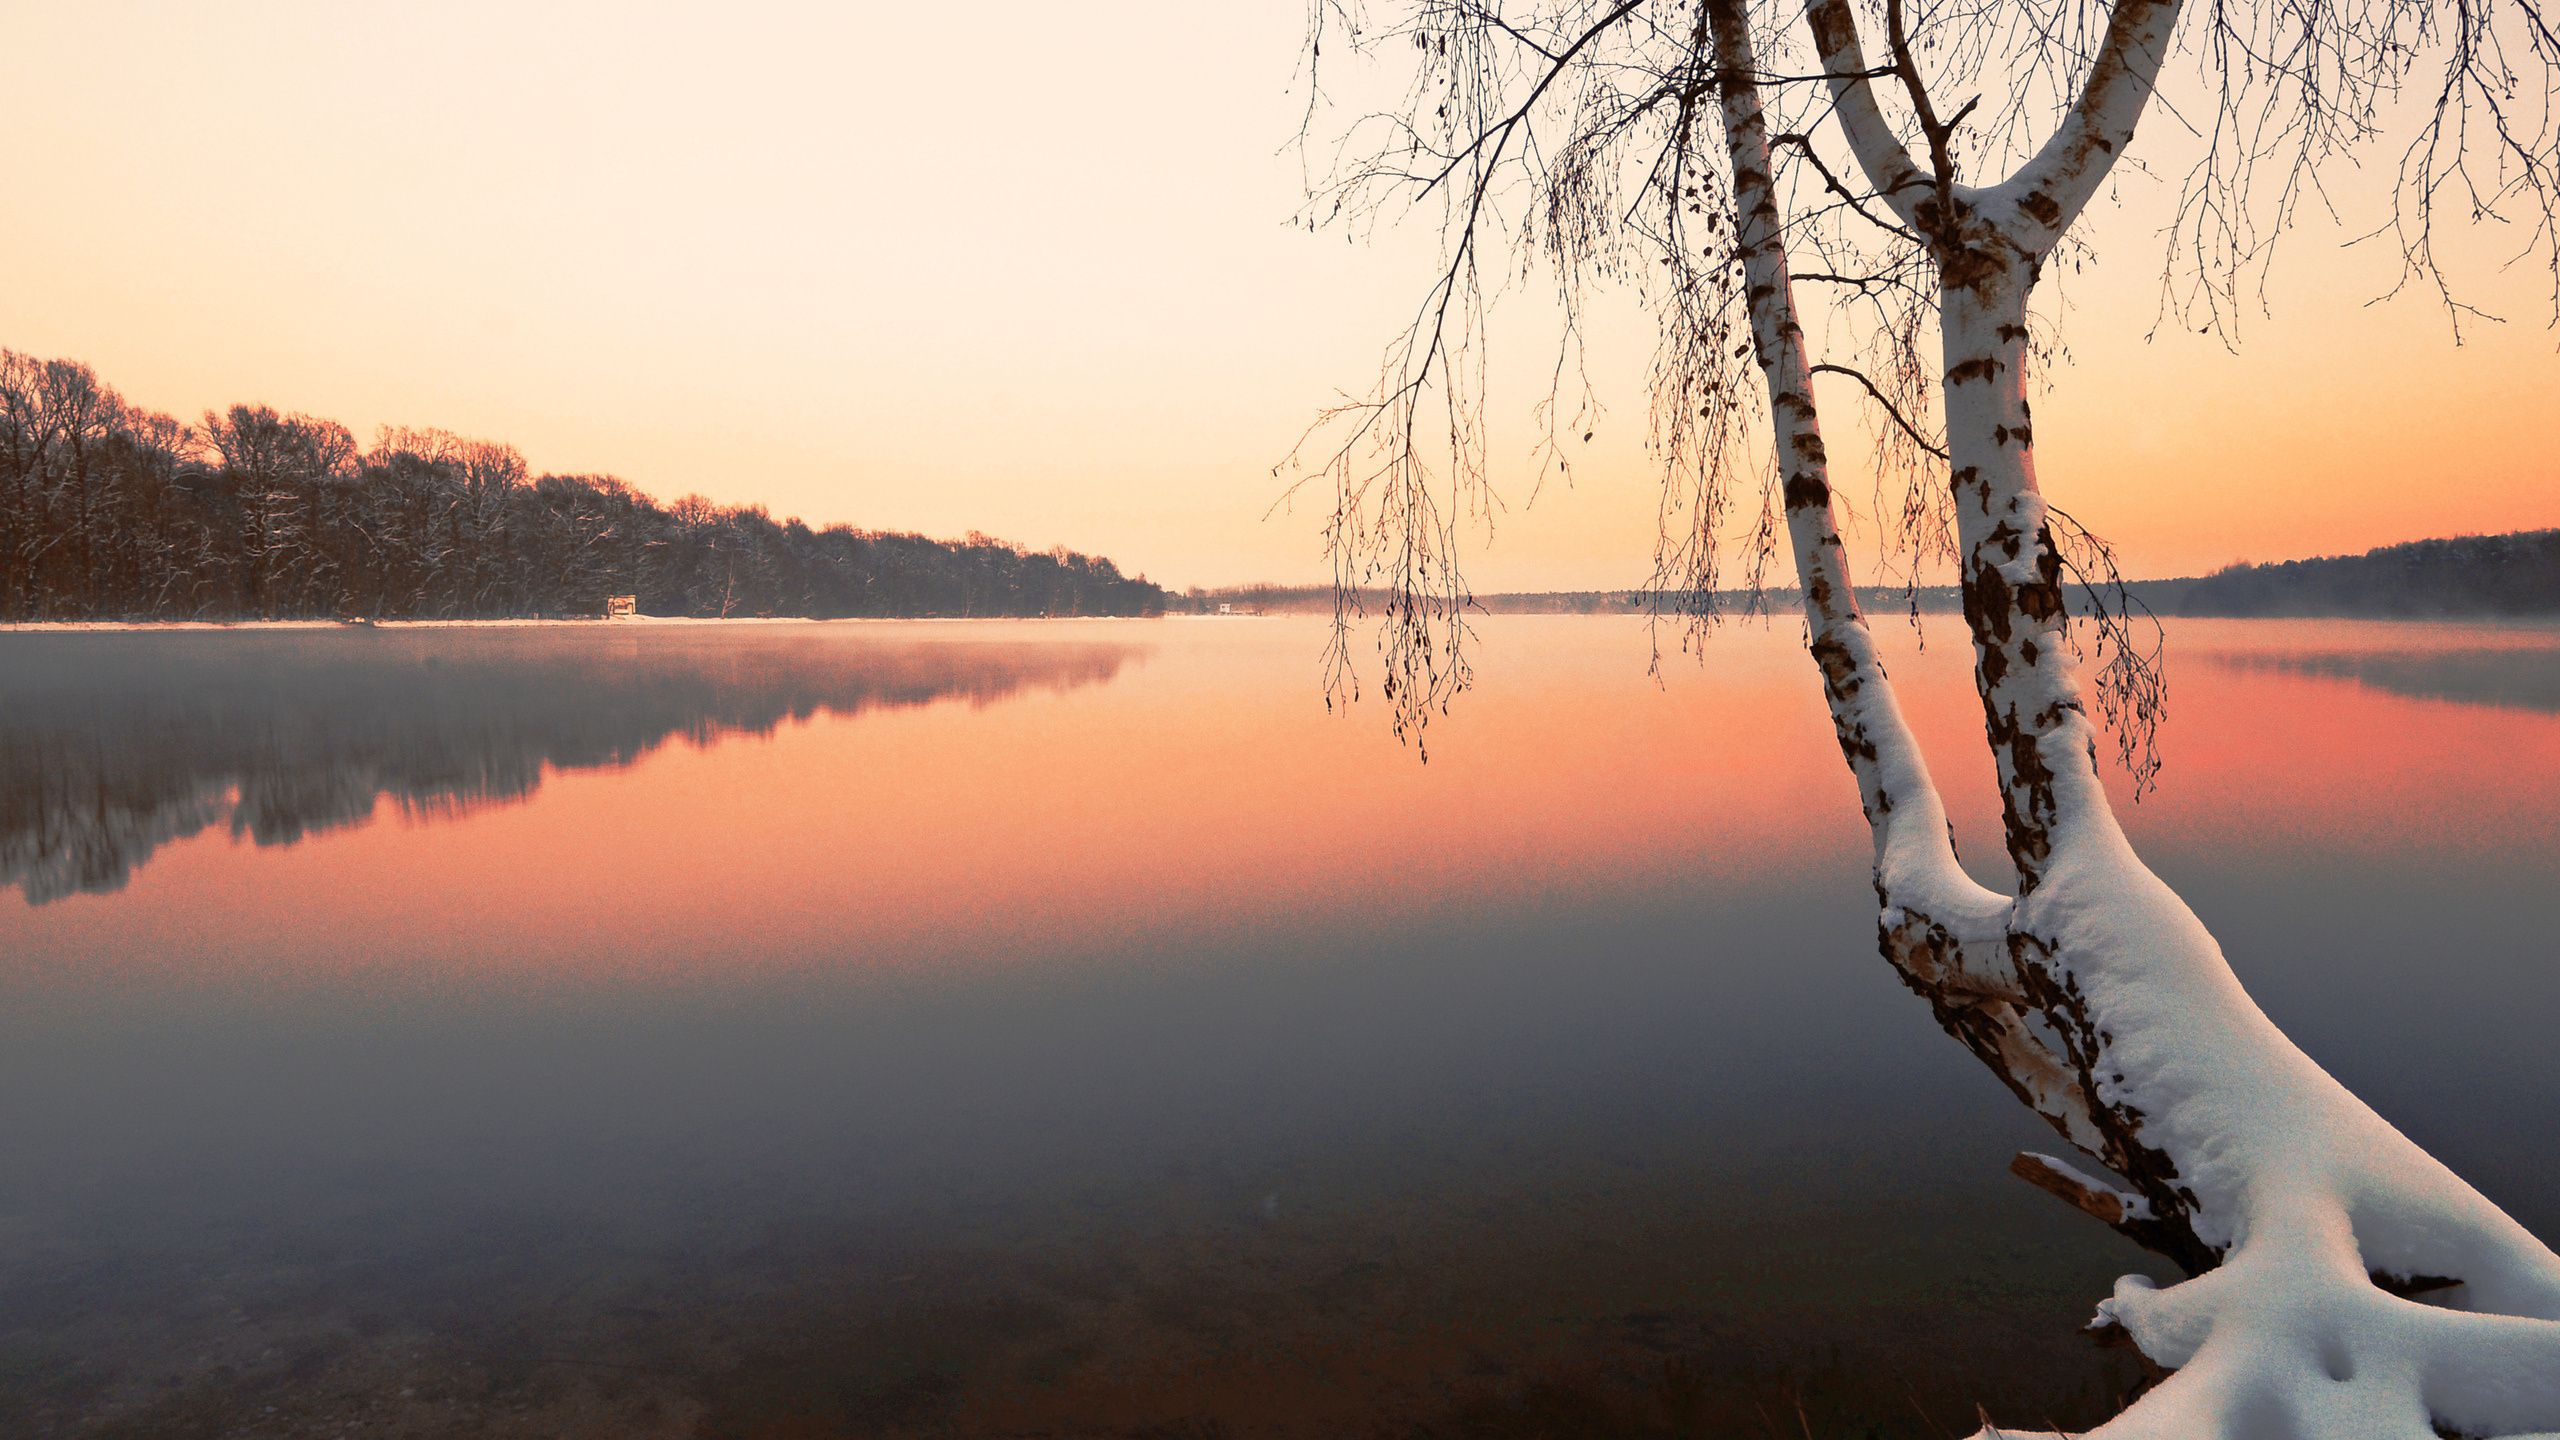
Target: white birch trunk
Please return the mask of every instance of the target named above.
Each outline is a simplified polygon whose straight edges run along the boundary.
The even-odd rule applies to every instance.
[[[2070,650],[2056,556],[2036,478],[2025,379],[2025,306],[2041,263],[2131,138],[2176,22],[2177,0],[2122,0],[2080,100],[2050,143],[2006,183],[1976,190],[1918,166],[1882,118],[1845,0],[1813,0],[1808,10],[1844,131],[1877,193],[1928,242],[1941,271],[1945,409],[1966,613],[2020,897],[2010,903],[1963,880],[1942,833],[1923,838],[1902,814],[1941,830],[1944,819],[1847,595],[1780,258],[1751,272],[1754,319],[1779,419],[1790,519],[1835,720],[1876,832],[1884,952],[1948,1028],[2076,1146],[2105,1163],[2130,1189],[2042,1157],[2021,1157],[2020,1171],[2177,1262],[2196,1277],[2162,1291],[2139,1275],[2120,1281],[2092,1328],[2120,1333],[2170,1377],[2098,1435],[2193,1440],[2560,1433],[2560,1258],[2356,1099],[2287,1040],[2249,999],[2201,922],[2131,852],[2106,799]],[[1740,110],[1727,87],[1745,223],[1747,265],[1776,240],[1755,103]]]
[[[1737,230],[1755,351],[1769,392],[1790,545],[1803,591],[1812,654],[1820,668],[1832,721],[1873,835],[1878,892],[1923,897],[1936,913],[1973,917],[1977,928],[1997,925],[2008,902],[1971,881],[1958,865],[1945,812],[1923,756],[1901,712],[1859,608],[1834,514],[1807,357],[1792,297],[1767,133],[1757,88],[1744,8],[1739,0],[1705,0],[1739,216]]]

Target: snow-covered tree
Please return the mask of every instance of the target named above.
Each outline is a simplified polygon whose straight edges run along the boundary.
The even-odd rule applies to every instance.
[[[2177,1286],[2129,1276],[2098,1307],[2092,1328],[2137,1350],[2160,1382],[2099,1434],[2190,1439],[2560,1433],[2560,1258],[2341,1087],[2281,1034],[2243,991],[2210,934],[2125,842],[2101,785],[2092,698],[2142,781],[2159,682],[2116,612],[2083,655],[2064,582],[2110,573],[2104,551],[2044,499],[2032,456],[2030,294],[2133,137],[2185,27],[2216,106],[2178,213],[2170,304],[2214,327],[2321,163],[2375,133],[2392,100],[2423,75],[2437,98],[2403,152],[2390,225],[2412,273],[2434,280],[2438,199],[2523,220],[2537,256],[2553,259],[2555,34],[2529,0],[2217,2],[2182,19],[2182,0],[2033,0],[1881,6],[1882,55],[1871,62],[1851,0],[1762,15],[1739,0],[1569,0],[1511,11],[1482,0],[1427,0],[1382,25],[1336,4],[1314,10],[1310,63],[1331,35],[1408,66],[1403,102],[1360,123],[1309,218],[1374,217],[1389,205],[1439,198],[1446,262],[1369,396],[1325,413],[1320,468],[1336,492],[1331,548],[1344,587],[1385,582],[1386,693],[1407,735],[1467,684],[1455,530],[1485,478],[1485,257],[1506,242],[1552,263],[1571,362],[1591,281],[1631,284],[1661,319],[1651,438],[1666,479],[1660,587],[1672,602],[1710,619],[1745,436],[1774,452],[1749,564],[1784,537],[1802,588],[1811,651],[1873,835],[1881,951],[1941,1023],[2095,1166],[2021,1155],[2014,1169],[2185,1269]],[[1811,377],[1821,370],[1859,381],[1916,481],[1897,532],[1916,556],[1941,549],[1957,563],[2018,896],[1983,889],[1958,867],[1940,797],[1876,656],[1836,520]],[[1848,299],[1868,339],[1863,368],[1813,360],[1794,300],[1799,282]],[[1549,464],[1589,422],[1561,383],[1545,409]],[[1945,107],[1937,97],[1979,87],[1996,101]]]

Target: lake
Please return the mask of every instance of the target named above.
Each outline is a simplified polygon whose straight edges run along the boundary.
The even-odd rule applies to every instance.
[[[1940,1435],[1970,1433],[1977,1400],[2003,1423],[2084,1426],[2111,1414],[2134,1373],[2075,1333],[2117,1274],[2164,1265],[2004,1172],[2011,1154],[2059,1142],[1932,1021],[1875,953],[1866,835],[1795,624],[1735,624],[1652,679],[1638,618],[1481,618],[1477,687],[1432,726],[1429,763],[1394,742],[1374,702],[1326,713],[1318,620],[744,623],[0,633],[0,1425],[5,1435],[1148,1436]],[[2560,987],[2546,913],[2560,886],[2560,626],[2189,620],[2169,626],[2170,720],[2157,792],[2118,806],[2137,848],[2213,927],[2254,996],[2314,1057],[2539,1235],[2560,1236]],[[1932,618],[1923,650],[1899,621],[1879,630],[1977,876],[1999,884],[1997,804],[1959,621]]]

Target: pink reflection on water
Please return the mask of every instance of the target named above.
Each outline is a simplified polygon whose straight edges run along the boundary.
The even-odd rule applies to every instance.
[[[1072,635],[1148,643],[1155,658],[1103,685],[787,723],[772,735],[661,749],[628,769],[552,771],[530,803],[422,823],[382,823],[262,851],[210,833],[169,846],[120,894],[0,910],[0,983],[17,992],[357,990],[389,1004],[406,995],[754,986],[785,978],[1001,980],[1017,968],[1107,965],[1132,952],[1205,950],[1253,939],[1389,933],[1523,905],[1604,906],[1699,890],[1739,894],[1835,873],[1839,905],[1864,906],[1865,834],[1794,626],[1730,626],[1699,671],[1675,660],[1661,686],[1646,678],[1642,623],[1621,618],[1499,617],[1484,622],[1479,686],[1433,729],[1430,765],[1390,741],[1374,705],[1328,718],[1316,688],[1317,624],[1292,620],[1079,624]],[[2168,769],[2155,796],[2121,810],[2138,846],[2399,856],[2417,864],[2460,864],[2560,839],[2560,717],[2380,690],[2344,671],[2286,669],[2268,656],[2503,646],[2548,660],[2550,633],[2189,621],[2173,629]],[[1948,797],[1968,862],[1997,882],[1997,812],[1958,623],[1939,619],[1925,654],[1888,630],[1890,663]]]

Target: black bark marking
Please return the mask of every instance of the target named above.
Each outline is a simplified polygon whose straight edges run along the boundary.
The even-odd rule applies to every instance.
[[[2106,1047],[2076,977],[2058,963],[2058,947],[2030,933],[2012,930],[2008,937],[2010,956],[2022,988],[2064,1046],[2064,1061],[2076,1074],[2085,1111],[2105,1141],[2098,1157],[2148,1201],[2155,1219],[2122,1221],[2113,1227],[2145,1247],[2178,1263],[2191,1277],[2217,1267],[2222,1253],[2196,1236],[2190,1218],[2197,1202],[2166,1153],[2140,1139],[2142,1111],[2129,1105],[2104,1103],[2098,1096],[2098,1076]]]
[[[1969,290],[1986,299],[1994,294],[2009,267],[2006,255],[1989,243],[1951,246],[1942,241],[1938,247],[1942,289],[1950,290]]]
[[[1825,460],[1824,447],[1820,435],[1812,433],[1800,433],[1792,438],[1791,443],[1794,449],[1809,462],[1822,464]]]
[[[2053,790],[2058,775],[2042,755],[2042,742],[2076,706],[2062,701],[2047,705],[2023,722],[2014,704],[2003,706],[1997,695],[2020,667],[2032,670],[2052,650],[2035,642],[2065,612],[2059,561],[2047,526],[2035,534],[2035,579],[2013,582],[1996,561],[2003,553],[2015,560],[2025,547],[2026,535],[2004,519],[1981,542],[1963,579],[1964,612],[1977,651],[1977,684],[1985,706],[1986,734],[2002,769],[2004,834],[2023,894],[2036,889],[2053,847],[2049,827],[2058,810]]]
[[[1852,698],[1862,686],[1854,656],[1846,646],[1826,631],[1812,642],[1809,649],[1824,677],[1826,693],[1835,701],[1845,702]],[[1863,754],[1873,760],[1876,752],[1872,743],[1864,743]],[[1858,732],[1863,739],[1863,727]],[[1835,724],[1847,723],[1835,720]]]
[[[1905,908],[1901,925],[1879,924],[1879,945],[1906,986],[1927,1001],[1941,1028],[1975,1054],[2032,1110],[2037,1105],[2033,1094],[2008,1068],[2003,1052],[2010,1026],[1993,1007],[1975,996],[1962,994],[1952,982],[1965,974],[1961,949],[1950,933],[1932,919]]]
[[[1828,507],[1831,494],[1824,480],[1815,474],[1800,473],[1789,478],[1784,488],[1784,505],[1790,511],[1811,507]]]
[[[2086,995],[2061,965],[2053,945],[2029,933],[2013,931],[2006,938],[2007,959],[2018,984],[1968,967],[1962,944],[1925,914],[1892,905],[1879,877],[1877,891],[1888,907],[1879,924],[1879,948],[1907,987],[1927,1001],[1941,1028],[1975,1054],[2023,1102],[2070,1140],[2070,1118],[2049,1112],[2011,1057],[2032,1066],[2039,1055],[2054,1068],[2039,1078],[2067,1080],[2074,1088],[2078,1112],[2100,1135],[2100,1159],[2148,1203],[2152,1219],[2119,1218],[2112,1227],[2195,1276],[2218,1266],[2221,1253],[2197,1238],[2190,1219],[2197,1204],[2165,1153],[2139,1139],[2142,1112],[2133,1107],[2098,1102],[2093,1068],[2102,1056]],[[2061,1054],[2027,1022],[2030,1014],[2040,1018],[2064,1046]]]
[[[2063,603],[2059,585],[2053,582],[2029,583],[2018,587],[2014,593],[2018,611],[2027,618],[2040,622],[2051,620],[2062,613]]]
[[[1809,649],[1823,675],[1826,694],[1832,705],[1835,737],[1852,772],[1859,772],[1862,761],[1871,766],[1878,758],[1878,749],[1863,724],[1843,713],[1864,685],[1858,664],[1849,648],[1826,631],[1812,642]],[[1873,804],[1868,804],[1862,794],[1862,808],[1871,823],[1892,809],[1889,795],[1879,786]]]
[[[1984,514],[1989,515],[1989,488],[1981,483],[1979,469],[1975,466],[1967,466],[1951,471],[1950,482],[1951,494],[1960,504],[1969,488],[1976,492]]]
[[[2004,645],[2011,637],[2011,618],[2013,598],[2007,581],[1995,565],[1981,564],[1964,587],[1967,618],[1979,643],[1988,635]]]
[[[2040,190],[2029,194],[2019,202],[2019,208],[2031,216],[2048,229],[2057,227],[2061,218],[2061,206]]]
[[[2060,578],[2060,563],[2049,525],[2039,525],[2036,533],[2038,581],[2017,589],[2017,602],[2020,612],[2041,624],[2064,614],[2065,604]]]
[[[2005,366],[2001,361],[1991,357],[1976,357],[1948,369],[1945,375],[1945,383],[1950,386],[1973,380],[1992,381]]]
[[[1841,747],[1845,760],[1854,770],[1861,758],[1872,763],[1877,757],[1876,746],[1860,731],[1855,731],[1835,726],[1835,737]]]
[[[1819,53],[1827,56],[1840,53],[1858,42],[1854,22],[1845,2],[1810,6],[1808,18],[1815,33]]]
[[[2008,847],[2018,869],[2021,895],[2029,894],[2040,885],[2041,870],[2051,855],[2050,821],[2057,813],[2053,787],[2055,773],[2041,758],[2041,737],[2017,722],[2013,714],[2004,722],[1989,726],[1995,754],[2007,759],[2008,782],[2003,788],[2003,818]]]

